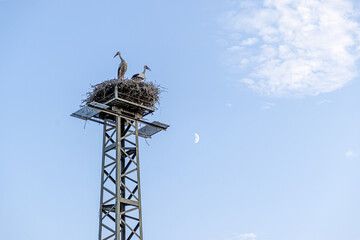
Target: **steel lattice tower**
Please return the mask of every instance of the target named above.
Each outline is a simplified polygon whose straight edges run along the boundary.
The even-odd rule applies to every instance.
[[[99,240],[106,240],[110,239],[119,240],[143,239],[140,182],[139,145],[139,137],[149,138],[156,133],[162,130],[165,130],[170,126],[156,121],[150,123],[142,120],[142,117],[155,111],[155,107],[151,108],[147,107],[119,98],[115,87],[114,98],[103,104],[93,102],[70,115],[85,120],[89,120],[103,124],[103,139],[100,199],[99,220]],[[139,129],[139,123],[146,125]]]

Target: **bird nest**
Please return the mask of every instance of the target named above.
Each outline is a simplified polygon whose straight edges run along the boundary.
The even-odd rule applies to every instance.
[[[87,93],[87,99],[83,100],[83,104],[86,104],[95,101],[95,102],[104,103],[115,97],[114,96],[115,92],[115,87],[117,88],[118,96],[116,97],[138,104],[151,108],[155,107],[155,103],[159,104],[159,96],[162,91],[160,86],[151,82],[136,81],[129,79],[121,79],[123,80],[115,79],[111,79],[95,85],[91,85],[92,91]]]

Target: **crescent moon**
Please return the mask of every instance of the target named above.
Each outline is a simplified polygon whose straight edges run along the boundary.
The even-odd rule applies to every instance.
[[[196,133],[194,133],[195,138],[194,141],[195,144],[199,142],[200,138],[198,134]]]

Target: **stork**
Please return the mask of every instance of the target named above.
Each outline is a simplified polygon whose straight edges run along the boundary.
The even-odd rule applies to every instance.
[[[131,79],[134,80],[141,81],[145,79],[145,74],[146,70],[152,71],[151,70],[146,64],[144,67],[144,71],[141,73],[140,73],[133,75]]]
[[[125,60],[121,57],[121,53],[119,51],[115,54],[114,59],[118,55],[121,60],[121,62],[118,68],[118,79],[120,80],[124,78],[125,73],[127,69],[127,64]]]

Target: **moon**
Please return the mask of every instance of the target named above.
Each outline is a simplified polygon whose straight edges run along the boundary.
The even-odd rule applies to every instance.
[[[194,138],[195,136],[194,142],[195,144],[199,142],[200,138],[198,134],[196,133],[194,133]]]

